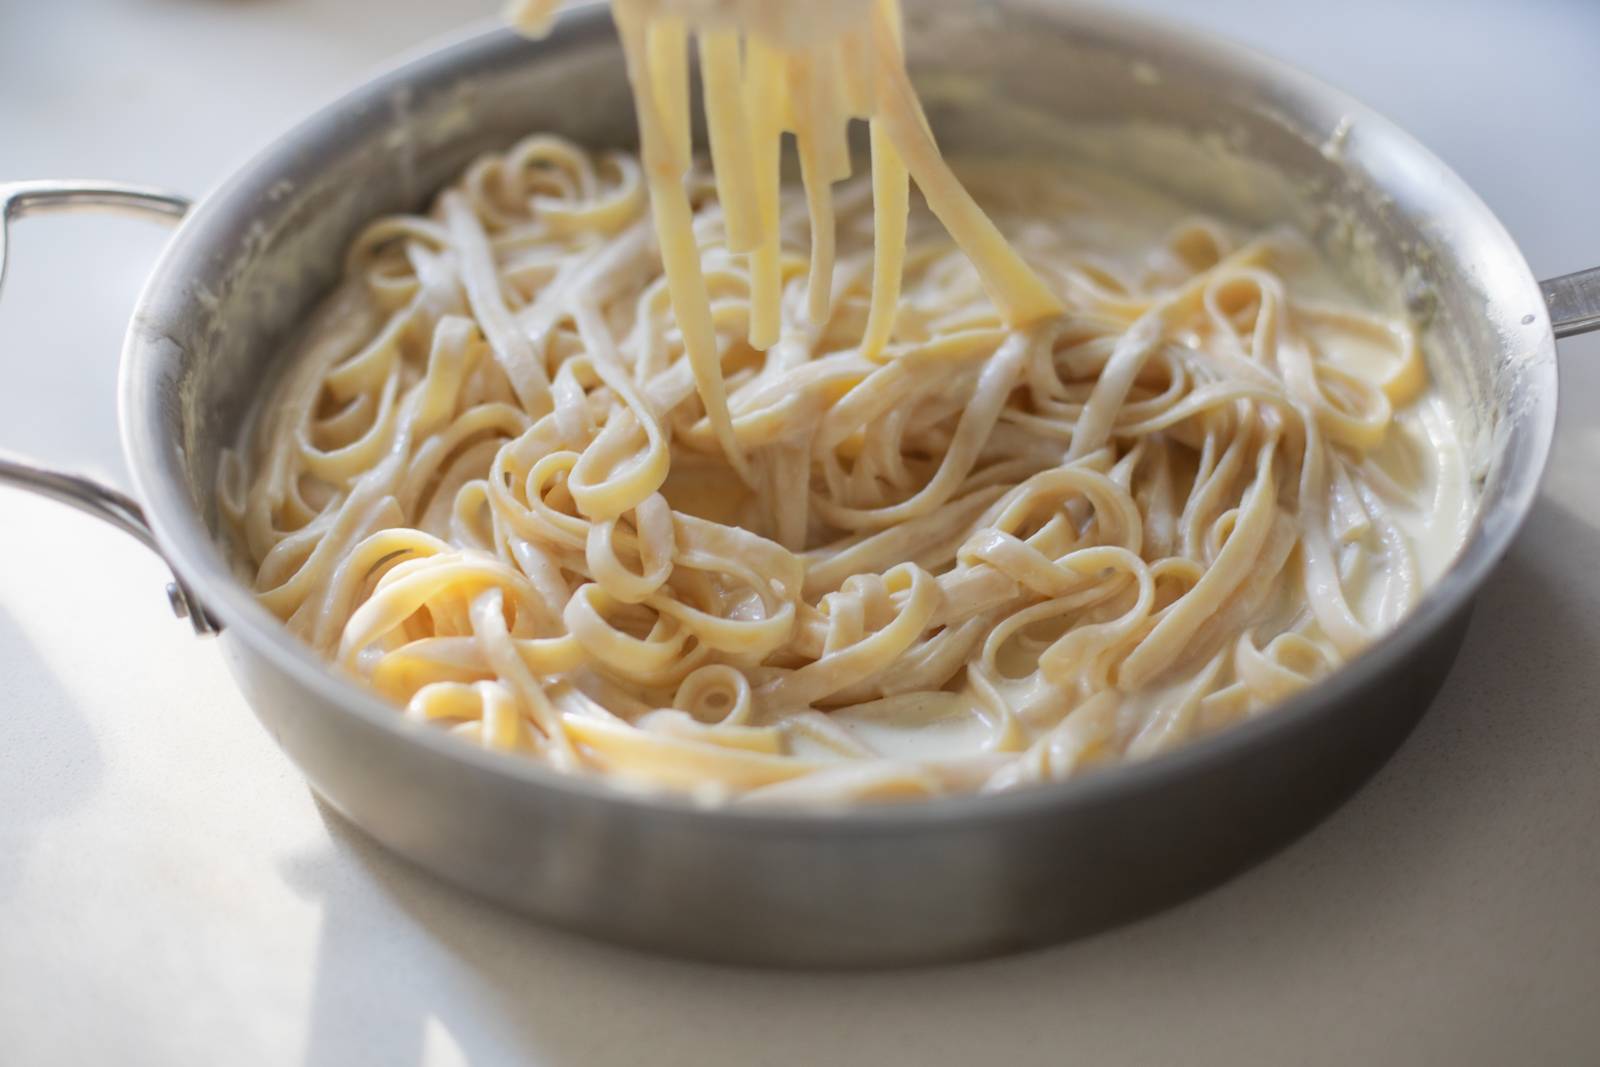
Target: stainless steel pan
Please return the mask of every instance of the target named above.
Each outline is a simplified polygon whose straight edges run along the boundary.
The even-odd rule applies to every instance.
[[[1236,48],[1125,15],[1042,0],[932,0],[914,6],[909,38],[914,66],[947,146],[984,152],[1005,140],[974,94],[1002,97],[1061,135],[1059,146],[1170,179],[1209,168],[1238,178],[1210,184],[1219,207],[1266,219],[1290,215],[1362,254],[1372,278],[1391,278],[1424,321],[1433,374],[1468,419],[1481,469],[1482,513],[1460,558],[1407,621],[1374,648],[1284,708],[1166,757],[1023,793],[831,814],[697,810],[679,801],[639,799],[421,730],[312,656],[251,598],[215,518],[215,464],[275,371],[288,337],[336,277],[347,241],[374,215],[417,208],[473,156],[533,130],[555,130],[592,145],[628,143],[632,116],[608,19],[594,7],[567,18],[549,41],[531,44],[503,31],[485,32],[405,63],[306,121],[199,204],[149,190],[100,182],[33,182],[0,187],[5,220],[47,210],[102,206],[185,218],[145,288],[128,332],[121,370],[121,426],[141,505],[104,486],[14,457],[0,457],[0,480],[54,496],[117,524],[163,555],[173,570],[172,606],[202,633],[215,633],[256,713],[322,797],[383,844],[439,875],[552,923],[655,949],[727,960],[790,965],[885,965],[992,953],[1092,931],[1163,906],[1218,882],[1296,837],[1351,793],[1401,741],[1438,689],[1461,639],[1472,599],[1530,510],[1550,444],[1556,405],[1555,337],[1600,326],[1600,271],[1539,284],[1496,219],[1445,165],[1383,118],[1306,76]],[[1119,158],[1119,135],[1132,131],[1146,147]],[[1276,174],[1282,198],[1242,175]]]

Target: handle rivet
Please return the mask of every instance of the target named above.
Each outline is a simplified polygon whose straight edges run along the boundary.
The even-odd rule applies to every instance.
[[[186,619],[190,617],[189,605],[183,591],[175,581],[167,584],[166,591],[169,604],[175,616],[180,619]]]

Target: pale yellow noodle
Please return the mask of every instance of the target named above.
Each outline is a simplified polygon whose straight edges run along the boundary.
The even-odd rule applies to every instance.
[[[1058,780],[1106,763],[1153,756],[1283,701],[1355,655],[1406,612],[1458,542],[1472,503],[1459,446],[1426,377],[1417,333],[1402,319],[1330,299],[1306,247],[1280,234],[1244,242],[1216,219],[1175,220],[1164,235],[1140,228],[1146,201],[1123,201],[1080,171],[990,166],[979,190],[1010,206],[991,218],[940,154],[905,74],[894,0],[839,0],[798,23],[766,0],[616,0],[614,8],[638,105],[642,155],[596,154],[544,134],[477,162],[421,216],[379,219],[354,242],[344,281],[315,318],[239,455],[225,457],[221,498],[264,604],[313,647],[422,723],[494,750],[718,804],[888,802]],[[688,78],[693,49],[703,70],[714,179],[691,158]],[[851,179],[846,123],[870,120],[871,178]],[[779,189],[781,136],[797,133],[804,189]],[[519,3],[519,25],[546,27],[554,2]],[[1025,227],[1023,252],[1002,236]]]

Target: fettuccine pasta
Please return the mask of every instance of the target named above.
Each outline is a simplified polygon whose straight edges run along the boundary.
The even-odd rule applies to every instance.
[[[715,802],[829,803],[903,800],[1064,779],[1096,765],[1151,756],[1269,708],[1330,672],[1403,615],[1461,542],[1472,504],[1459,448],[1406,321],[1366,310],[1338,289],[1307,244],[1282,232],[1249,237],[1089,171],[994,163],[957,177],[935,147],[905,77],[893,5],[859,3],[861,17],[807,32],[725,19],[738,3],[615,3],[639,107],[643,154],[595,153],[546,135],[478,161],[423,214],[374,221],[350,248],[344,281],[317,313],[243,449],[223,462],[223,508],[253,566],[258,598],[314,649],[422,723],[566,771]],[[698,42],[715,174],[695,166],[688,141],[688,42]],[[852,178],[845,122],[871,122],[872,175]],[[797,133],[803,188],[778,186],[779,135]]]

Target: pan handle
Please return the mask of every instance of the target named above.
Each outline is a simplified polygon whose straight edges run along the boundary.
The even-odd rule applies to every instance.
[[[8,232],[11,221],[36,213],[97,210],[180,220],[190,208],[190,201],[181,195],[141,186],[102,181],[62,180],[0,183],[0,285],[4,282]],[[9,485],[65,503],[109,523],[131,535],[157,554],[162,555],[139,504],[121,491],[83,476],[53,469],[24,456],[0,450],[0,485]],[[220,629],[174,571],[174,580],[167,589],[173,612],[189,619],[197,634],[214,634]]]
[[[1570,337],[1600,329],[1600,266],[1586,270],[1542,281],[1540,286],[1548,306],[1556,338]]]

